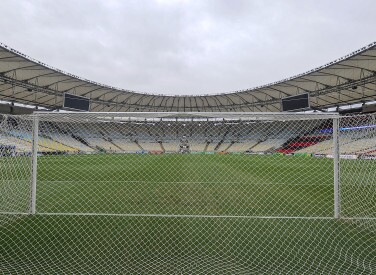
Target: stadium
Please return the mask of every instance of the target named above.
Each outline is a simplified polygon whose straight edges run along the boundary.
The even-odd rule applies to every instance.
[[[280,273],[373,274],[376,270],[376,42],[320,67],[275,83],[249,89],[220,94],[181,96],[150,94],[116,88],[81,78],[44,64],[5,45],[0,44],[0,273],[63,273],[222,274]]]

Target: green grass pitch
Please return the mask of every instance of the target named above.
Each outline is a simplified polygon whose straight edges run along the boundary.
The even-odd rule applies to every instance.
[[[115,273],[180,273],[184,274],[199,273],[205,274],[224,273],[310,273],[371,273],[375,271],[376,261],[376,223],[372,220],[332,220],[333,213],[333,159],[321,158],[246,155],[176,155],[97,154],[93,155],[47,156],[38,157],[37,216],[0,214],[0,273],[39,273]],[[375,193],[376,163],[369,160],[341,160],[342,212],[344,216],[375,217]],[[2,192],[0,206],[2,212],[27,212],[29,201],[30,158],[1,158],[0,163],[0,188]],[[277,217],[293,217],[288,219]]]

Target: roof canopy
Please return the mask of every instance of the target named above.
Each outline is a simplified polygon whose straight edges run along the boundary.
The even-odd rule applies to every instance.
[[[151,94],[121,89],[90,81],[62,71],[35,60],[3,44],[0,44],[0,100],[12,101],[27,104],[41,106],[51,109],[58,109],[62,107],[63,96],[65,92],[90,98],[91,102],[91,111],[98,112],[219,112],[281,112],[280,100],[284,97],[308,92],[310,96],[310,104],[313,109],[325,109],[329,107],[345,105],[376,100],[376,42],[375,42],[333,62],[307,72],[281,81],[258,87],[227,93],[208,95],[182,95],[176,96]]]

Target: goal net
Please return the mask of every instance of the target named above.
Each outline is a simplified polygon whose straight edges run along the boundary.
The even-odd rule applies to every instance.
[[[323,273],[372,273],[376,271],[376,180],[376,115],[346,116],[330,113],[301,114],[289,113],[53,113],[38,112],[27,116],[3,115],[0,119],[0,271],[7,273],[190,273]]]

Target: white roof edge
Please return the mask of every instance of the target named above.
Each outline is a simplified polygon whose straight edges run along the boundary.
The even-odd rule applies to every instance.
[[[1,42],[0,43],[0,47],[21,57],[31,62],[35,63],[48,69],[79,80],[85,82],[105,88],[120,92],[132,93],[142,95],[156,96],[165,97],[210,97],[226,95],[230,95],[238,93],[247,92],[269,87],[275,85],[283,83],[309,74],[326,68],[332,65],[338,64],[340,62],[348,59],[370,49],[371,48],[376,46],[376,42],[373,42],[359,49],[326,64],[297,75],[290,77],[277,81],[259,86],[254,87],[240,90],[221,93],[203,94],[191,95],[193,94],[176,95],[160,94],[146,92],[142,92],[124,89],[99,83],[94,81],[83,78],[73,74],[68,73],[64,71],[48,65],[16,50],[9,46]]]

